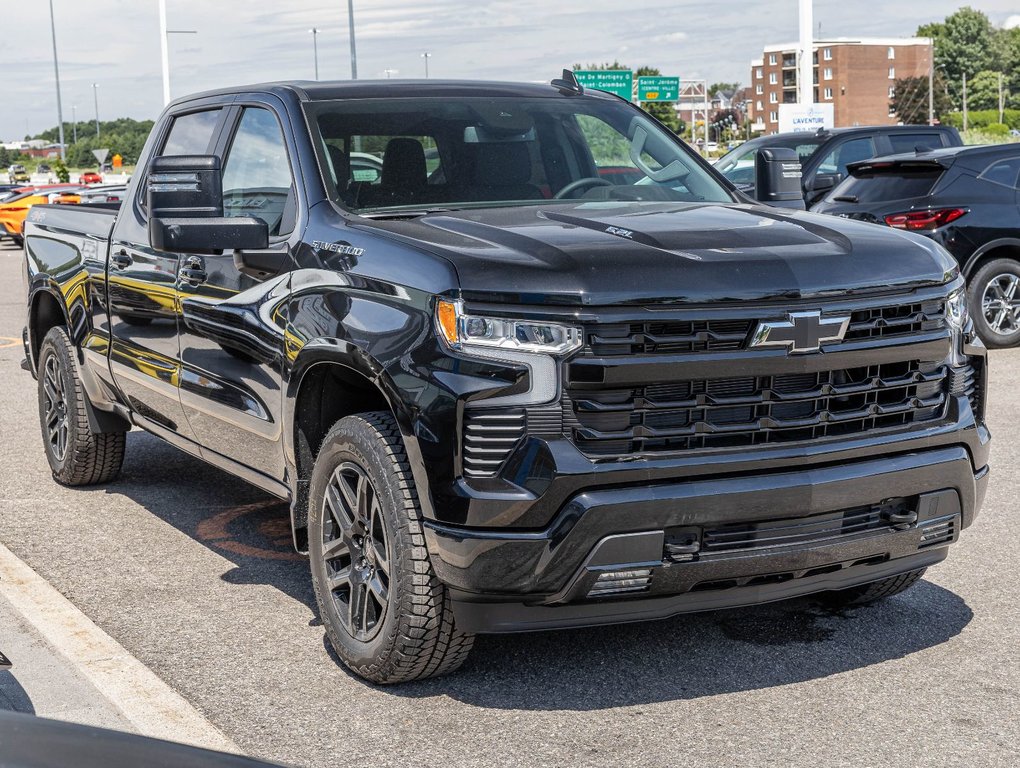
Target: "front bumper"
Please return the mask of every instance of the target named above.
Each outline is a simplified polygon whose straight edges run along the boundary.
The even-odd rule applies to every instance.
[[[663,618],[679,613],[758,603],[865,583],[930,565],[944,558],[945,548],[972,522],[983,501],[988,467],[975,468],[969,450],[958,445],[791,471],[588,491],[573,496],[547,528],[530,532],[472,529],[427,522],[426,538],[437,574],[450,587],[459,626],[471,632],[511,632]],[[838,531],[775,545],[760,541],[732,551],[697,551],[677,557],[670,544],[700,542],[709,528],[740,523],[752,528],[766,521],[802,522],[813,530],[827,514],[881,504],[895,498],[912,507],[913,518],[864,530]],[[647,583],[639,592],[609,597],[589,594],[605,573],[612,582],[641,585],[647,571]]]

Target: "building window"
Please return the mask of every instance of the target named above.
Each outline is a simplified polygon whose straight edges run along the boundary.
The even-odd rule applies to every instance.
[[[831,48],[823,48],[823,59],[826,61],[832,61],[832,52]]]
[[[769,103],[774,104],[778,103],[778,96],[776,92],[772,91],[769,95]]]
[[[762,79],[763,77],[763,70],[759,67],[756,71],[756,79]]]
[[[777,72],[771,72],[769,76],[769,83],[772,85],[776,85],[778,82]]]
[[[776,65],[777,63],[777,54],[773,53],[769,55],[769,64],[772,65]]]
[[[824,98],[827,100],[831,100],[833,97],[833,92],[831,87],[826,87],[824,90]]]
[[[887,48],[887,57],[890,61],[891,60],[895,59],[895,48],[891,46]]]
[[[758,84],[757,86],[756,84],[756,95],[762,95],[764,92],[764,87],[762,84]]]
[[[896,92],[895,86],[890,86],[888,90],[888,98],[892,99],[893,98],[895,97],[895,90]]]
[[[890,67],[888,71],[888,78],[893,81],[896,77],[895,73],[895,69],[894,67]]]
[[[770,114],[770,122],[774,123],[778,122],[778,112],[776,111],[771,111]]]
[[[759,99],[756,103],[756,110],[759,112],[763,111],[763,101]]]
[[[824,80],[833,80],[833,71],[831,67],[826,67],[824,70]]]

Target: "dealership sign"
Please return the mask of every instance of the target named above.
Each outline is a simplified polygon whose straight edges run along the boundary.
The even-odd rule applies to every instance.
[[[834,127],[834,105],[830,103],[822,104],[779,104],[779,132],[814,132],[820,129],[830,129]]]

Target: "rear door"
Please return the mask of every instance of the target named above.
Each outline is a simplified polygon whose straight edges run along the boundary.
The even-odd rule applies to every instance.
[[[149,247],[145,203],[145,179],[143,174],[133,189],[137,193],[124,203],[111,240],[108,268],[108,302],[111,327],[111,371],[114,381],[134,412],[152,426],[193,438],[182,409],[179,396],[180,368],[178,332],[179,302],[177,285],[180,255],[157,252]],[[214,147],[225,117],[223,105],[211,105],[184,111],[172,117],[158,142],[152,156],[208,154]]]
[[[289,290],[290,251],[299,244],[303,225],[292,158],[297,156],[283,128],[286,115],[281,103],[235,105],[216,152],[223,158],[224,215],[261,217],[269,226],[270,246],[264,253],[248,254],[251,262],[258,261],[271,267],[259,274],[239,262],[231,252],[220,255],[183,255],[179,288],[181,298],[181,400],[190,425],[204,453],[225,456],[274,479],[283,480],[284,465],[281,435],[283,393],[281,389],[286,300]]]

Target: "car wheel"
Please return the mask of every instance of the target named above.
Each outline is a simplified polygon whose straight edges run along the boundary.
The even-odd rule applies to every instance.
[[[821,601],[830,607],[836,608],[866,605],[898,594],[910,588],[924,575],[927,569],[923,568],[848,589],[823,593],[820,597]]]
[[[40,347],[38,377],[38,392],[39,412],[45,451],[54,478],[63,485],[82,486],[108,482],[117,476],[121,468],[125,451],[126,433],[97,433],[92,431],[86,410],[85,396],[77,370],[73,347],[64,328],[56,327],[47,333]]]
[[[1020,262],[1004,258],[991,261],[983,265],[971,279],[968,291],[968,302],[978,335],[988,348],[1007,348],[1020,344]]]
[[[15,244],[18,248],[22,248],[24,244],[24,240],[22,236],[18,235],[13,235],[12,238]]]
[[[319,611],[331,645],[344,664],[356,674],[375,683],[392,684],[441,675],[457,669],[468,656],[474,637],[456,628],[448,591],[436,576],[429,559],[415,486],[399,429],[390,413],[375,412],[346,417],[335,424],[322,443],[312,474],[309,501],[309,550],[312,578]]]

